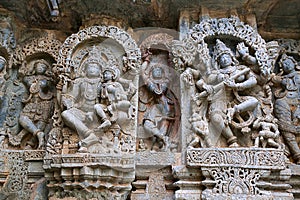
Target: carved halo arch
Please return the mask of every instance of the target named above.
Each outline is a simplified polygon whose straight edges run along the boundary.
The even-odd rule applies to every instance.
[[[12,56],[12,62],[10,62],[10,64],[9,68],[12,68],[12,65],[20,67],[19,72],[20,73],[24,75],[30,75],[34,63],[28,64],[27,62],[35,58],[42,58],[48,60],[45,62],[49,63],[48,62],[56,63],[58,59],[58,51],[62,44],[62,42],[58,40],[52,35],[48,35],[48,36],[41,37],[36,39],[33,39],[16,48]],[[52,71],[53,71],[54,65],[50,66],[51,65],[48,65],[48,69]]]
[[[242,23],[238,17],[232,17],[228,18],[209,18],[203,19],[200,23],[194,26],[189,34],[189,38],[188,39],[192,41],[196,46],[198,53],[202,56],[206,57],[210,54],[206,43],[205,42],[205,38],[217,36],[231,36],[238,39],[244,41],[248,45],[255,50],[255,57],[257,60],[261,72],[265,75],[269,75],[271,71],[271,66],[268,65],[268,55],[266,47],[266,43],[264,39],[260,36],[258,32],[249,25],[243,22]]]
[[[170,47],[174,38],[174,37],[169,34],[165,33],[157,33],[149,36],[145,39],[144,39],[140,45],[139,45],[142,50],[144,50],[148,48],[151,48],[151,46],[158,45],[162,47],[164,51],[165,50],[166,50],[170,51]]]
[[[58,66],[60,67],[58,70],[63,73],[69,73],[70,67],[73,65],[72,60],[72,56],[76,49],[78,45],[85,41],[93,39],[102,38],[109,38],[115,41],[123,47],[125,52],[125,56],[123,57],[124,65],[125,66],[122,70],[126,71],[130,69],[138,69],[141,63],[141,54],[139,48],[135,42],[127,32],[114,26],[93,26],[80,30],[77,34],[73,34],[67,38],[61,47],[59,53]]]
[[[56,39],[52,36],[45,36],[47,37],[42,37],[35,39],[31,40],[28,42],[21,46],[17,47],[13,54],[12,59],[12,64],[16,65],[18,64],[22,64],[22,63],[26,58],[31,56],[35,54],[42,53],[50,55],[55,61],[58,61],[59,54],[58,53],[59,50],[62,45],[62,42]]]

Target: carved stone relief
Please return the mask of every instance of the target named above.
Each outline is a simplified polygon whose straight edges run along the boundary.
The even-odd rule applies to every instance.
[[[235,17],[230,18],[214,19],[206,18],[194,27],[186,39],[182,41],[174,41],[173,52],[175,62],[182,72],[181,76],[183,96],[181,102],[191,102],[182,108],[182,120],[186,119],[185,124],[190,124],[183,128],[186,140],[183,145],[187,147],[187,166],[200,167],[203,174],[206,178],[203,182],[206,187],[202,194],[202,199],[229,198],[245,197],[254,199],[259,194],[263,195],[262,200],[268,197],[260,193],[257,185],[263,173],[271,174],[280,169],[284,171],[284,146],[281,141],[277,120],[273,114],[273,106],[271,84],[272,73],[279,54],[279,47],[273,42],[267,44],[254,29],[240,21]],[[257,151],[267,152],[273,150],[281,160],[276,159],[272,162],[267,161],[267,156],[261,155],[254,158],[262,160],[263,165],[271,162],[271,167],[264,166],[270,171],[264,172],[257,170],[259,163],[249,167],[239,166],[243,159],[249,157],[240,152],[244,148],[248,150],[250,155]],[[224,155],[221,164],[216,169],[211,164],[204,166],[207,159],[213,159],[213,154],[209,154],[206,159],[200,152],[207,151],[216,152],[218,149]],[[267,191],[268,194],[277,195],[275,191]],[[191,157],[198,158],[199,162],[195,160],[191,161]],[[227,159],[231,160],[229,165],[225,164]],[[223,147],[230,147],[229,149]]]
[[[131,189],[131,183],[134,179],[134,159],[136,135],[135,131],[137,115],[137,88],[140,59],[140,53],[135,43],[127,33],[117,27],[93,26],[82,30],[66,39],[61,48],[58,63],[55,70],[59,78],[57,95],[59,110],[57,114],[57,126],[51,130],[47,145],[48,155],[45,164],[49,178],[52,182],[48,185],[50,189],[50,196],[58,198],[73,197],[81,199],[96,198],[118,198],[125,199]],[[52,171],[62,175],[64,184],[58,184]],[[83,189],[92,188],[93,194],[75,192],[78,187]],[[91,177],[83,179],[79,177]],[[61,151],[56,149],[62,147]]]
[[[67,38],[63,44],[50,33],[44,37],[27,40],[13,50],[15,42],[10,25],[0,24],[0,199],[36,199],[41,187],[41,199],[227,199],[282,199],[289,200],[297,197],[299,185],[296,180],[300,177],[299,169],[300,157],[299,141],[300,123],[300,109],[299,42],[292,40],[265,41],[254,28],[242,22],[237,17],[223,18],[213,18],[205,17],[189,31],[186,38],[177,40],[178,35],[156,30],[143,37],[133,30],[124,31],[119,27],[128,27],[127,23],[109,16],[92,19],[94,15],[88,15],[82,25],[83,29]],[[58,1],[48,1],[54,17],[58,15]],[[104,26],[89,26],[102,20]],[[118,27],[108,26],[114,21]]]

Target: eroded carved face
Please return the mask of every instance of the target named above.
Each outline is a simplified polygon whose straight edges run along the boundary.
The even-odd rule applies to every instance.
[[[37,63],[36,64],[35,68],[36,74],[40,75],[45,73],[47,69],[47,65],[45,63],[39,62]]]
[[[230,55],[226,53],[224,54],[222,54],[219,59],[219,63],[222,69],[223,68],[230,66],[232,63],[232,59]]]
[[[94,63],[91,63],[87,65],[86,68],[86,76],[89,77],[99,77],[100,75],[100,70],[101,72],[100,67],[98,64]]]
[[[283,69],[285,73],[289,73],[293,71],[294,71],[295,67],[295,66],[294,62],[290,59],[287,59],[282,62]]]
[[[112,72],[108,70],[105,70],[103,74],[103,78],[105,82],[106,81],[113,80],[113,76],[114,76]]]
[[[163,72],[161,68],[159,67],[155,68],[152,70],[152,77],[156,79],[162,78],[163,74]]]

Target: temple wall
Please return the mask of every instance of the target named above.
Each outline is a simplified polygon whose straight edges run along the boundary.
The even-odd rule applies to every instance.
[[[72,32],[29,27],[16,18],[14,13],[3,10],[0,21],[0,199],[41,199],[58,200],[93,199],[172,200],[224,199],[288,200],[300,198],[300,150],[299,145],[300,121],[300,44],[291,33],[291,38],[272,38],[265,32],[259,33],[256,16],[252,14],[242,15],[234,11],[214,12],[203,7],[199,10],[183,9],[179,12],[178,29],[137,27],[131,28],[128,21],[107,15],[91,15],[83,20],[79,29]],[[53,22],[61,14],[54,4],[49,4]],[[163,17],[165,11],[157,3],[155,12]]]

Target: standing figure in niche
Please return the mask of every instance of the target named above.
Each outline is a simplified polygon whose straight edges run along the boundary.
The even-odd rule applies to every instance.
[[[26,131],[32,134],[38,138],[38,149],[42,149],[44,146],[44,138],[46,133],[50,131],[51,127],[50,121],[53,113],[53,105],[54,107],[53,99],[54,95],[53,88],[53,80],[51,76],[47,73],[50,67],[47,61],[41,59],[34,62],[34,75],[24,77],[24,81],[25,85],[29,88],[29,97],[22,102],[26,105],[25,106],[22,111],[19,118],[19,124],[25,129],[22,131]],[[26,143],[32,147],[34,146],[33,140]]]
[[[102,68],[99,63],[87,60],[84,64],[85,76],[86,77],[78,78],[75,80],[70,92],[64,98],[62,102],[68,109],[62,112],[62,117],[66,125],[73,129],[77,131],[80,139],[80,147],[79,152],[87,152],[87,148],[92,145],[97,143],[99,139],[95,134],[95,132],[107,130],[111,125],[111,123],[108,119],[100,103],[102,83],[101,77],[100,76]]]
[[[257,111],[257,118],[254,122],[253,124],[253,128],[258,130],[258,134],[253,134],[254,144],[255,147],[259,147],[260,142],[261,143],[263,148],[269,147],[280,148],[281,146],[278,142],[279,136],[279,132],[277,122],[278,121],[273,115],[273,107],[272,98],[273,94],[269,84],[265,84],[261,89],[256,95],[258,97],[259,103]]]
[[[239,65],[238,61],[235,57],[230,49],[221,41],[217,39],[214,49],[214,62],[216,65],[208,76],[206,82],[201,79],[196,83],[197,88],[204,91],[196,95],[198,99],[204,96],[208,96],[207,98],[209,103],[208,108],[208,112],[209,120],[216,132],[220,132],[224,136],[227,141],[227,144],[231,147],[238,147],[237,138],[233,133],[230,126],[234,115],[236,114],[254,110],[258,104],[258,100],[252,96],[248,96],[247,89],[251,88],[257,84],[257,81],[255,76],[247,66]],[[233,106],[229,106],[237,98],[239,102],[235,102]],[[239,95],[243,93],[243,97]]]
[[[153,136],[152,141],[152,145],[151,150],[153,150],[154,145],[158,143],[159,149],[166,150],[170,144],[168,136],[171,121],[175,120],[174,102],[168,95],[168,88],[169,80],[163,67],[168,67],[158,63],[154,64],[149,64],[149,58],[146,58],[143,64],[143,71],[149,70],[143,73],[143,78],[146,86],[148,90],[152,95],[153,98],[150,106],[147,110],[144,116],[143,120],[143,124],[144,130]]]
[[[276,98],[274,108],[275,114],[279,121],[279,127],[286,143],[295,161],[300,165],[300,150],[296,139],[296,135],[299,135],[300,131],[300,78],[299,67],[296,60],[292,57],[284,54],[280,60],[279,64],[283,71],[281,76],[276,76],[272,79],[275,85],[276,86],[280,86],[282,90],[274,92]]]

